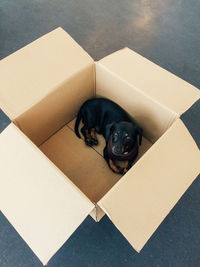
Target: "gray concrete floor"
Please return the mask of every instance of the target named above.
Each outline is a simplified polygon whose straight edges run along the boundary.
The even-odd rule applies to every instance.
[[[63,27],[93,58],[97,60],[110,53],[123,47],[127,46],[199,88],[200,87],[200,0],[156,0],[152,1],[148,0],[83,0],[31,0],[0,0],[0,60],[8,55],[44,34],[59,26]],[[158,266],[165,267],[196,267],[200,265],[200,175],[163,222],[139,255],[132,249],[128,243],[113,225],[106,216],[98,225],[89,216],[72,236],[68,242],[58,251],[48,265],[54,267],[100,266],[119,267],[123,266],[150,267]],[[5,218],[0,212],[0,266],[19,267],[31,266],[36,267],[43,266]],[[192,121],[193,116],[186,114],[183,118],[192,129],[198,145],[200,138],[200,106],[198,102],[192,109],[199,123]],[[4,114],[0,111],[0,131],[10,122]]]

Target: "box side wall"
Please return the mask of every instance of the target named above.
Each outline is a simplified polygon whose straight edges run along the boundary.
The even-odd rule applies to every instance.
[[[14,120],[16,124],[36,145],[40,145],[42,143],[53,134],[57,131],[64,125],[70,121],[75,117],[77,113],[79,108],[84,101],[90,98],[94,97],[95,90],[94,86],[94,65],[89,65],[65,81],[60,86],[56,88],[42,100],[20,116]]]
[[[143,128],[144,132],[144,136],[148,138],[151,142],[155,142],[170,126],[178,117],[178,114],[177,114],[159,103],[144,93],[139,89],[132,84],[129,83],[120,76],[114,73],[99,62],[96,62],[96,94],[97,96],[109,98],[117,103],[129,113],[139,125]]]

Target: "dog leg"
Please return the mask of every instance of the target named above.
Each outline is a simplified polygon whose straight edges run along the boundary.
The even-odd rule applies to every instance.
[[[120,167],[120,170],[114,163],[110,158],[109,160],[109,166],[113,172],[114,171],[116,173],[121,174],[119,173],[123,173]]]
[[[129,170],[130,166],[129,161],[127,160],[124,165],[124,169],[123,172],[124,174]]]
[[[137,156],[135,157],[134,158],[130,160],[125,162],[124,171],[124,175],[132,166],[134,161],[136,160]]]
[[[98,142],[95,130],[95,128],[92,128],[91,131],[91,136],[93,144],[94,145],[98,145]]]
[[[81,129],[81,131],[84,137],[85,144],[89,146],[97,145],[98,143],[98,142],[96,135],[95,130],[93,127],[90,131],[88,128],[85,127],[87,126],[83,126]]]
[[[104,158],[107,163],[109,167],[114,173],[123,174],[123,168],[117,167],[114,163],[109,157],[107,151],[107,146],[105,147],[103,153],[104,151]]]
[[[92,139],[88,129],[84,126],[81,128],[81,131],[84,137],[85,144],[89,146],[92,146],[93,142],[92,144]]]

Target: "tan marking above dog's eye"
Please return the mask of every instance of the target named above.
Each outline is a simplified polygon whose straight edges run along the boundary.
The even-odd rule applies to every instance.
[[[128,133],[126,133],[125,135],[127,138],[128,134]]]

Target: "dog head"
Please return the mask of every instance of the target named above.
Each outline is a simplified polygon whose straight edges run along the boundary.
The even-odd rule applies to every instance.
[[[142,140],[142,136],[143,130],[135,124],[131,123],[132,122],[121,121],[108,126],[109,128],[106,132],[106,140],[108,140],[110,153],[117,157],[125,159],[132,156],[135,149],[135,153],[138,148],[138,144],[141,145]]]

